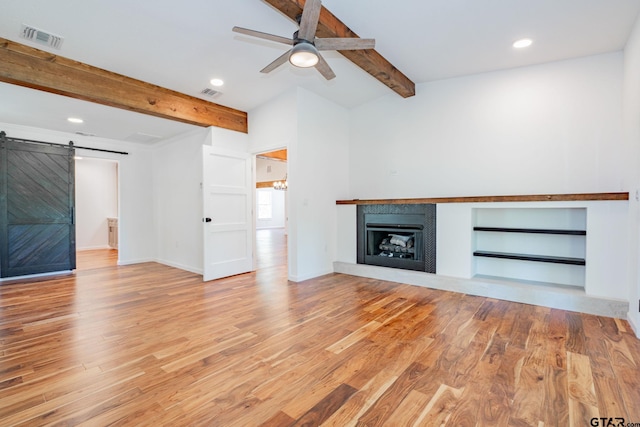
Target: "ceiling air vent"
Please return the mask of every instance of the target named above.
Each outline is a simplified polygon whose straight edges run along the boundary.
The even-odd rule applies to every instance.
[[[82,136],[93,137],[97,135],[90,133],[89,133],[78,131],[76,132],[75,133]]]
[[[60,49],[64,39],[61,37],[36,28],[23,24],[20,35],[21,37],[31,41],[57,49]]]
[[[221,95],[221,92],[213,89],[207,88],[203,89],[200,93],[208,97],[213,98],[218,96]]]

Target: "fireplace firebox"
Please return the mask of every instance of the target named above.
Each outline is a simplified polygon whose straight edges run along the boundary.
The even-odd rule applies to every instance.
[[[358,209],[358,250],[357,259],[358,263],[435,273],[435,205],[360,205]]]

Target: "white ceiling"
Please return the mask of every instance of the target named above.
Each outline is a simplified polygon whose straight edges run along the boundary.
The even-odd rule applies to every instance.
[[[294,86],[303,87],[348,108],[394,92],[334,51],[324,54],[338,77],[327,82],[313,69],[302,70],[286,64],[266,76],[258,71],[285,51],[287,46],[233,33],[230,29],[235,25],[288,37],[297,29],[296,24],[261,0],[108,0],[2,0],[0,19],[0,37],[36,47],[72,59],[237,109],[249,111]],[[360,36],[376,38],[376,50],[416,83],[622,50],[640,10],[640,0],[386,0],[324,0],[322,4]],[[0,121],[71,132],[79,131],[103,137],[142,142],[176,135],[192,128],[188,125],[0,83]],[[19,38],[22,23],[65,37],[62,48],[57,51]],[[225,80],[222,94],[213,99],[199,94],[214,76]],[[524,50],[514,50],[511,42],[523,37],[533,38],[535,44]],[[65,121],[70,115],[82,117],[86,122],[77,126]]]

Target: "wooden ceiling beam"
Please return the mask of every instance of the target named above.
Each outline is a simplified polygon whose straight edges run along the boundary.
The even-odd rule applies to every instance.
[[[287,149],[280,149],[282,150],[278,150],[270,152],[258,154],[257,157],[267,158],[277,160],[283,161],[287,161]]]
[[[79,62],[1,38],[0,39],[0,81],[118,108],[203,127],[215,126],[246,133],[248,132],[247,113],[210,102]]]
[[[404,98],[415,96],[415,84],[374,49],[364,49],[362,50],[350,50],[338,51],[345,57]],[[316,36],[320,38],[337,37],[343,37],[360,38],[357,34],[350,29],[323,6],[320,15]],[[297,16],[301,14],[305,0],[264,0],[269,4],[290,18],[295,21]]]

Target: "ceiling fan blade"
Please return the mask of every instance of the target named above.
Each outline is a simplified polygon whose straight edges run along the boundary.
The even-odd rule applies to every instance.
[[[253,30],[248,29],[240,27],[234,26],[232,31],[243,34],[259,38],[291,45],[293,44],[293,40],[290,38],[283,37]]]
[[[318,54],[318,58],[319,60],[315,67],[323,76],[326,80],[330,80],[336,77],[335,73],[333,71],[322,55]]]
[[[306,0],[304,6],[299,28],[298,37],[311,42],[314,40],[319,18],[320,12],[322,7],[321,0]]]
[[[316,38],[314,44],[318,50],[346,50],[369,49],[375,49],[375,39],[351,38]]]
[[[272,71],[281,65],[288,61],[288,60],[291,50],[289,50],[283,54],[260,71],[262,73],[268,73]]]

